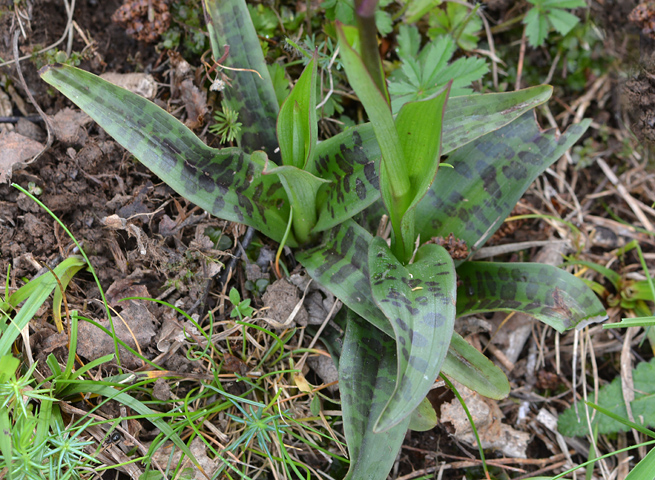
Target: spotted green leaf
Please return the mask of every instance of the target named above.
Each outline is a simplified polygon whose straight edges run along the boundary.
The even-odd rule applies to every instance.
[[[245,2],[241,0],[202,0],[213,56],[216,61],[224,55],[224,46],[229,46],[229,53],[222,65],[231,69],[219,70],[229,78],[229,83],[223,91],[224,100],[231,109],[239,112],[239,119],[242,124],[239,145],[245,152],[250,153],[255,150],[263,150],[274,163],[280,163],[280,154],[275,152],[279,145],[276,136],[276,122],[279,109],[276,95],[257,35]]]
[[[415,217],[416,207],[429,189],[437,173],[441,152],[441,137],[443,126],[444,109],[450,92],[450,83],[441,92],[426,100],[405,103],[396,118],[395,123],[404,157],[407,161],[407,167],[410,184],[410,204],[401,219],[401,231],[404,251],[409,259],[414,249],[414,244],[416,240],[415,227]]]
[[[316,195],[320,187],[329,181],[317,177],[305,170],[289,165],[285,165],[269,169],[267,168],[263,173],[266,175],[277,175],[285,190],[294,210],[292,222],[296,238],[302,243],[307,243],[310,239],[310,231],[312,227],[316,222]],[[252,156],[265,155],[261,152],[255,152]]]
[[[280,110],[277,123],[277,131],[283,164],[293,166],[304,169],[308,163],[312,163],[317,139],[317,124],[315,103],[316,93],[316,77],[317,73],[316,58],[313,58],[307,66]]]
[[[253,227],[279,242],[285,233],[289,212],[289,207],[285,191],[277,177],[262,175],[264,163],[236,148],[214,149],[207,146],[185,126],[170,114],[142,97],[112,84],[92,74],[68,65],[45,66],[40,73],[43,80],[55,87],[83,110],[118,142],[178,193],[219,218],[239,222]],[[293,237],[286,243],[294,247],[297,243]]]
[[[423,240],[436,236],[446,236],[450,233],[465,241],[473,251],[481,247],[492,234],[497,230],[534,179],[556,160],[579,139],[591,122],[586,120],[571,127],[559,137],[553,130],[540,131],[532,112],[528,112],[510,124],[495,132],[490,133],[456,150],[444,160],[455,168],[441,169],[430,190],[417,209],[417,229]]]
[[[407,163],[405,159],[390,107],[384,81],[381,86],[385,91],[380,90],[372,74],[367,68],[364,60],[356,49],[359,42],[357,31],[354,27],[345,26],[337,22],[336,28],[339,41],[340,56],[350,84],[357,93],[370,119],[381,154],[380,167],[380,193],[387,209],[394,234],[392,241],[392,247],[403,261],[407,255],[403,251],[403,245],[400,227],[401,220],[411,201],[411,188],[408,175]]]
[[[344,430],[349,450],[350,466],[346,479],[351,480],[385,478],[392,467],[405,436],[410,420],[409,416],[395,426],[383,433],[376,433],[373,428],[387,401],[394,391],[396,376],[396,346],[393,340],[376,329],[371,329],[365,321],[351,312],[348,319],[342,352],[339,364],[339,385],[342,405]]]
[[[452,337],[448,352],[442,367],[442,373],[456,380],[462,384],[486,397],[497,399],[506,398],[510,391],[510,385],[508,379],[501,369],[496,366],[483,354],[455,332]]]
[[[378,170],[380,157],[380,150],[370,123],[350,129],[317,145],[316,174],[334,183],[324,188],[324,200],[320,205],[319,221],[314,230],[321,231],[329,229],[358,213],[380,199]],[[540,86],[509,93],[477,95],[450,98],[445,108],[442,137],[442,154],[449,154],[454,150],[506,125],[549,98],[552,92],[552,86]]]
[[[458,289],[457,308],[458,315],[497,311],[522,311],[540,320],[561,332],[574,327],[579,329],[586,325],[604,320],[607,316],[602,304],[598,298],[582,280],[565,271],[550,265],[531,263],[464,262],[456,271],[462,286]]]
[[[390,337],[394,336],[392,326],[374,302],[369,279],[368,256],[369,245],[373,238],[368,232],[351,220],[331,231],[322,245],[296,254],[297,258],[315,280],[330,290],[348,307]],[[442,367],[443,373],[457,379],[461,383],[487,397],[501,399],[509,393],[509,385],[503,372],[477,350],[454,332],[447,356]]]
[[[423,399],[435,381],[447,352],[454,327],[456,295],[456,278],[453,261],[449,254],[443,247],[433,244],[425,245],[418,250],[414,263],[403,266],[390,250],[384,239],[375,236],[369,248],[368,259],[372,292],[375,302],[390,322],[393,329],[397,345],[397,376],[396,387],[388,403],[374,427],[375,432],[385,431],[407,418]]]

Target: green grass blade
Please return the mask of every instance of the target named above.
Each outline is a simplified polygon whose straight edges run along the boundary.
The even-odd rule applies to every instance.
[[[368,254],[372,293],[375,301],[392,325],[397,345],[397,376],[396,387],[374,428],[377,433],[385,431],[406,419],[418,406],[432,386],[438,376],[452,336],[455,317],[456,279],[453,261],[449,254],[443,247],[436,245],[426,245],[419,249],[414,263],[404,267],[390,250],[383,238],[375,237],[372,242]]]
[[[625,480],[653,480],[655,477],[655,448],[652,448],[649,452],[630,472],[626,477]]]
[[[37,311],[45,301],[55,288],[59,288],[57,282],[52,273],[46,272],[36,284],[29,296],[14,318],[10,320],[3,333],[0,337],[0,357],[6,355],[10,352],[11,346],[25,326],[29,323]],[[65,276],[68,269],[86,265],[82,257],[72,256],[63,261],[53,269],[54,273],[59,277]]]
[[[133,397],[110,386],[104,385],[99,382],[73,382],[66,382],[71,384],[71,388],[67,390],[67,395],[74,395],[78,393],[88,393],[100,395],[118,402],[128,407],[142,415],[155,426],[181,450],[203,473],[204,471],[189,448],[166,420],[162,417],[163,413],[154,411],[138,400]]]
[[[0,452],[4,460],[5,466],[7,469],[7,479],[12,480],[13,476],[12,460],[13,456],[13,445],[11,432],[12,430],[12,425],[9,416],[9,408],[2,408],[0,411]]]
[[[271,160],[280,165],[280,154],[275,152],[278,145],[276,134],[276,122],[279,109],[276,95],[257,35],[244,0],[204,0],[203,4],[214,60],[220,60],[224,53],[223,47],[229,44],[229,53],[221,64],[233,70],[222,70],[230,79],[230,85],[223,90],[224,100],[231,109],[237,111],[242,124],[239,144],[245,152],[250,153],[256,150],[263,150]]]
[[[374,479],[381,479],[386,477],[392,467],[402,443],[409,424],[410,416],[383,433],[375,433],[373,429],[374,424],[394,391],[396,375],[396,348],[393,340],[376,329],[372,329],[358,316],[352,313],[349,315],[339,368],[339,382],[342,404],[344,430],[350,455],[350,467],[345,480]]]
[[[42,79],[58,89],[89,115],[118,142],[178,193],[219,218],[246,224],[279,241],[284,234],[288,216],[288,204],[284,190],[276,177],[261,175],[264,165],[237,148],[213,149],[207,146],[179,121],[152,102],[80,69],[64,65],[47,66],[40,71]],[[287,244],[295,247],[295,240],[290,239]]]
[[[596,263],[589,261],[579,260],[570,258],[562,265],[568,266],[570,265],[583,266],[592,270],[604,276],[608,280],[609,280],[617,291],[621,289],[622,278],[620,274],[614,271]]]
[[[461,286],[458,291],[457,306],[458,315],[496,311],[518,311],[526,313],[562,332],[574,327],[579,329],[588,324],[599,322],[607,318],[605,310],[601,302],[582,280],[567,272],[550,265],[529,263],[464,262],[457,270]]]
[[[58,285],[53,294],[53,319],[59,331],[62,332],[63,324],[61,318],[61,307],[63,299],[63,295],[62,288],[64,291],[76,273],[86,266],[84,265],[80,265],[73,268],[69,268],[63,276],[59,278],[61,285],[61,290]]]
[[[610,417],[620,423],[628,427],[636,430],[652,438],[655,438],[655,432],[649,429],[644,426],[630,421],[630,420],[602,407],[591,402],[585,402],[591,407],[601,413]]]

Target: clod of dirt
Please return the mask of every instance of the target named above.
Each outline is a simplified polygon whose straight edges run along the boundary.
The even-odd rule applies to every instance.
[[[271,324],[276,328],[289,328],[297,325],[306,326],[309,317],[307,311],[302,305],[295,311],[301,299],[301,295],[298,288],[282,278],[270,285],[262,297],[265,307],[270,307],[265,312],[265,317],[273,321]]]
[[[0,183],[9,183],[14,165],[18,167],[23,166],[23,162],[29,160],[42,151],[43,145],[37,142],[15,132],[5,132],[0,133],[0,152],[3,152],[0,156]]]
[[[646,72],[626,81],[624,88],[624,95],[628,112],[631,119],[631,128],[640,141],[645,141],[649,143],[655,143],[655,93],[655,77],[651,74]]]
[[[655,2],[651,1],[643,2],[633,9],[631,13],[629,14],[628,19],[636,24],[641,29],[642,33],[649,36],[655,40]]]
[[[341,304],[334,306],[336,299],[332,293],[325,289],[316,282],[312,282],[312,279],[308,275],[292,274],[289,279],[300,291],[307,292],[304,304],[309,316],[307,323],[311,325],[321,325],[332,310],[332,318],[339,311]]]
[[[126,89],[132,92],[151,100],[155,98],[157,91],[157,83],[152,75],[144,73],[123,73],[110,72],[100,75],[101,78],[115,85]]]
[[[171,18],[168,5],[162,0],[126,0],[122,6],[112,15],[112,20],[126,29],[126,33],[138,40],[153,43],[158,40],[159,36],[168,30],[170,26]]]
[[[156,380],[154,385],[152,395],[157,399],[163,401],[168,401],[171,397],[171,390],[170,386],[166,380],[160,378]]]
[[[18,121],[15,127],[16,134],[17,133],[37,142],[43,143],[47,140],[47,136],[45,132],[37,125],[22,117]]]
[[[325,384],[329,384],[338,381],[338,371],[334,363],[331,358],[322,355],[317,357],[308,357],[307,362],[308,366],[322,379]],[[327,388],[332,394],[338,390],[338,385],[335,383]]]
[[[222,371],[229,373],[238,373],[241,375],[245,375],[249,370],[247,365],[239,358],[229,354],[225,353],[223,357]]]
[[[478,432],[483,449],[489,448],[500,451],[506,456],[518,458],[526,458],[526,450],[530,437],[529,433],[518,431],[500,421],[504,416],[495,400],[487,399],[453,380],[457,389],[463,398],[468,408]],[[448,423],[454,430],[455,438],[472,446],[476,445],[476,440],[467,417],[458,399],[450,401],[441,405],[440,421],[444,424]]]
[[[58,112],[52,119],[54,131],[57,138],[60,142],[66,146],[83,146],[87,143],[88,135],[86,131],[83,127],[92,122],[92,119],[86,114],[78,110],[74,110],[70,108],[64,108]]]
[[[2,89],[0,89],[0,116],[8,117],[13,115],[13,108],[11,100],[8,94]],[[5,130],[11,130],[11,124],[2,124],[0,127],[0,131]]]
[[[165,309],[163,315],[163,319],[161,327],[155,339],[157,350],[163,353],[168,353],[172,349],[174,350],[181,345],[188,343],[187,337],[197,338],[201,336],[197,328],[192,323],[187,320],[183,321],[178,320],[176,311],[171,309]]]
[[[117,337],[133,349],[145,351],[156,333],[154,326],[156,320],[143,301],[129,300],[122,304],[124,307],[120,315],[113,316],[113,324]],[[113,339],[103,331],[91,323],[80,322],[78,326],[78,340],[77,353],[90,361],[115,352],[115,347]],[[122,366],[131,369],[141,367],[144,363],[136,356],[119,345],[119,353]],[[108,320],[97,322],[111,332],[111,326]]]
[[[465,241],[461,239],[455,238],[454,234],[450,233],[447,237],[440,236],[431,238],[427,243],[428,244],[434,243],[445,248],[453,259],[456,260],[466,259],[469,254],[469,250]]]

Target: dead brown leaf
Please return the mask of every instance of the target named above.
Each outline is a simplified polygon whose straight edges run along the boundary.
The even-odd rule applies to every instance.
[[[42,144],[14,132],[5,132],[0,133],[0,152],[3,152],[0,156],[0,184],[7,183],[11,180],[12,169],[14,165],[21,166],[22,163],[32,158],[40,152],[44,148]]]
[[[513,457],[526,458],[526,450],[530,437],[528,433],[516,430],[502,422],[504,415],[494,400],[488,399],[458,383],[453,380],[453,383],[462,397],[469,410],[484,449],[492,449],[500,451],[506,456]],[[440,422],[452,424],[454,431],[454,437],[458,440],[473,446],[478,445],[468,419],[459,401],[455,398],[451,401],[441,405]]]
[[[144,301],[129,300],[124,303],[125,307],[119,315],[113,315],[113,324],[116,336],[133,349],[144,351],[150,344],[156,332],[154,327],[156,319],[146,307]],[[80,322],[78,328],[78,340],[77,353],[90,361],[115,352],[115,346],[112,337],[91,323],[85,322]],[[142,360],[119,345],[119,352],[121,364],[127,368],[133,369],[143,366]],[[112,330],[109,320],[97,322],[102,326],[110,331]]]
[[[58,112],[52,119],[53,127],[58,140],[67,146],[83,146],[87,143],[88,135],[84,126],[92,122],[91,118],[83,112],[69,108],[64,108]]]

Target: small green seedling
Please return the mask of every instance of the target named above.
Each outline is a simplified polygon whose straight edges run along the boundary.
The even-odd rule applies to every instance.
[[[242,123],[238,122],[238,112],[229,108],[227,105],[222,105],[222,112],[218,112],[214,113],[214,120],[217,122],[209,127],[209,129],[212,133],[220,137],[221,143],[233,143],[239,136],[242,125]]]
[[[255,309],[250,306],[251,300],[247,299],[241,300],[240,293],[236,288],[232,287],[229,293],[229,297],[230,301],[234,307],[230,313],[230,317],[233,318],[238,317],[240,321],[245,317],[250,317],[254,313]]]

